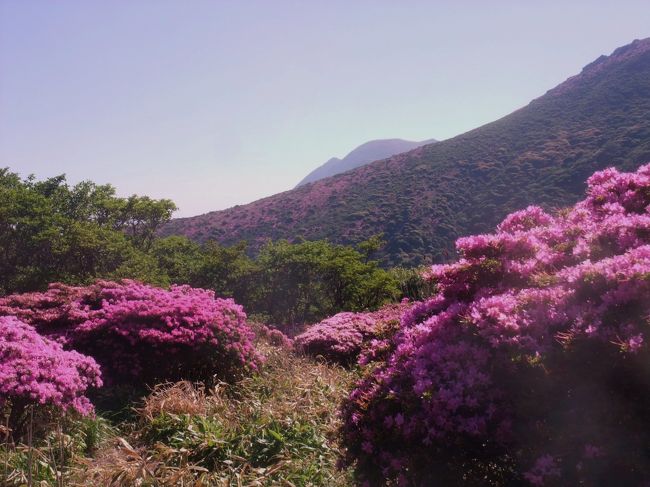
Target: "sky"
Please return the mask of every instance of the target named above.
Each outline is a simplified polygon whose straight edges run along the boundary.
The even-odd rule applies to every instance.
[[[584,65],[637,38],[650,37],[650,1],[547,1],[285,0],[110,0],[0,0],[0,166],[41,179],[65,173],[71,183],[87,180],[115,185],[120,195],[139,194],[173,199],[180,208],[175,216],[189,216],[242,204],[292,188],[310,171],[332,157],[341,157],[362,143],[377,138],[446,139],[509,114],[581,70]]]

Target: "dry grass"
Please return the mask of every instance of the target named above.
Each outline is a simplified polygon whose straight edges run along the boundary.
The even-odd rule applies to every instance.
[[[71,485],[80,486],[124,487],[129,486],[208,486],[216,485],[208,478],[208,470],[202,467],[185,462],[179,465],[167,464],[165,460],[174,458],[162,445],[157,445],[151,450],[145,447],[133,448],[125,438],[117,438],[111,445],[104,450],[95,458],[81,460]]]
[[[22,445],[0,447],[0,485],[26,486],[29,455],[32,459],[32,484],[45,487],[50,485],[120,487],[214,486],[218,487],[263,486],[347,486],[353,483],[349,473],[336,470],[339,451],[335,434],[339,424],[337,410],[353,378],[353,373],[342,368],[296,356],[285,347],[272,345],[263,339],[258,346],[268,359],[258,374],[233,385],[220,384],[209,390],[189,382],[158,385],[134,410],[135,415],[114,425],[102,418],[69,418],[32,450]]]
[[[126,438],[117,438],[103,448],[91,459],[85,459],[75,475],[73,485],[118,487],[135,485],[152,486],[342,486],[351,484],[350,474],[336,470],[338,454],[335,432],[339,424],[336,411],[352,380],[351,373],[341,368],[295,356],[285,349],[262,342],[258,345],[268,358],[259,375],[245,379],[236,385],[220,384],[209,392],[199,386],[186,382],[158,386],[137,410],[138,417]]]
[[[151,421],[156,417],[162,414],[172,414],[205,415],[207,411],[207,401],[204,389],[188,381],[182,381],[175,383],[159,384],[154,388],[152,392],[145,400],[143,406],[137,409],[139,416],[145,420]]]

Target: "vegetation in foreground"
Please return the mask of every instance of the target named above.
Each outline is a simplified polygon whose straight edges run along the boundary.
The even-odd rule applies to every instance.
[[[455,263],[433,266],[429,275],[438,285],[438,294],[406,311],[386,353],[386,342],[375,342],[383,357],[369,366],[343,406],[344,424],[342,436],[348,462],[368,485],[382,485],[389,479],[401,485],[513,485],[558,486],[645,485],[650,479],[650,380],[648,335],[650,331],[650,163],[632,174],[610,169],[597,172],[589,179],[587,197],[573,207],[552,216],[536,206],[509,215],[492,234],[466,237],[456,241],[461,258]]]
[[[336,469],[340,448],[335,436],[339,423],[337,409],[351,383],[353,373],[342,368],[296,356],[263,340],[257,346],[267,358],[259,373],[235,384],[219,383],[210,388],[186,381],[159,385],[131,410],[125,412],[129,418],[114,422],[101,414],[94,418],[80,418],[71,414],[57,421],[49,434],[35,442],[31,450],[24,444],[3,444],[0,457],[0,468],[7,486],[27,485],[29,466],[31,462],[33,485],[124,486],[175,486],[179,485],[206,486],[346,486],[352,483],[350,471]]]

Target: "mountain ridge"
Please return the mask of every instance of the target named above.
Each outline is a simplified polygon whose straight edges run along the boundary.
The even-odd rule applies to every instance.
[[[611,166],[631,171],[650,158],[650,38],[636,41],[590,63],[579,73],[507,116],[447,140],[422,147],[244,205],[195,217],[172,220],[162,234],[182,234],[199,241],[213,239],[227,245],[246,239],[253,250],[269,239],[328,239],[340,243],[355,243],[382,232],[387,243],[381,256],[385,265],[416,265],[449,259],[456,237],[488,231],[508,213],[532,204],[555,208],[573,204],[584,190],[584,180],[596,170]]]
[[[374,161],[384,159],[400,153],[408,151],[424,145],[437,142],[435,139],[428,139],[420,142],[401,139],[397,138],[391,139],[375,139],[364,143],[358,146],[341,159],[333,157],[323,164],[312,171],[297,184],[294,189],[306,184],[347,171],[351,170]]]

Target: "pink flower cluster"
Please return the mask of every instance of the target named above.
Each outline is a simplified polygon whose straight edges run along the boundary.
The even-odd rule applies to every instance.
[[[391,353],[358,384],[343,407],[343,439],[348,449],[347,462],[355,464],[360,476],[372,484],[389,480],[422,484],[448,478],[472,465],[479,476],[497,475],[491,465],[502,465],[511,477],[541,486],[543,479],[561,475],[581,482],[585,473],[576,471],[571,444],[602,444],[621,436],[642,450],[650,447],[650,437],[636,431],[642,413],[620,412],[621,404],[645,404],[650,374],[636,364],[650,359],[650,163],[634,173],[621,173],[612,168],[596,173],[589,179],[587,197],[572,208],[552,216],[536,206],[509,215],[492,234],[459,238],[456,245],[461,258],[453,264],[432,266],[427,276],[438,284],[438,294],[425,302],[416,304],[402,316],[401,328],[392,341]],[[603,395],[603,383],[620,374],[621,397]],[[566,451],[556,451],[557,465],[544,455],[550,444],[566,444]],[[650,478],[650,471],[628,458],[635,469],[634,480]],[[611,463],[619,466],[614,447],[610,452]]]
[[[382,332],[389,332],[386,327],[393,323],[398,323],[403,312],[411,305],[406,301],[400,304],[393,304],[382,307],[379,311],[361,313],[341,312],[310,327],[306,331],[295,337],[294,344],[295,349],[312,356],[322,356],[327,359],[338,363],[349,364],[356,360],[364,347],[372,342],[374,352],[368,356],[364,356],[363,361],[368,362],[377,355],[376,351],[386,345],[385,338],[381,337]]]
[[[255,369],[261,359],[253,345],[253,334],[246,322],[246,316],[241,307],[232,300],[216,298],[212,291],[182,286],[173,286],[167,290],[126,280],[121,282],[100,281],[87,287],[73,287],[54,283],[46,292],[17,295],[0,298],[0,315],[13,315],[32,325],[43,335],[60,342],[65,347],[92,356],[100,364],[106,380],[148,383],[155,380],[194,379],[207,380],[216,374],[223,378],[239,375],[247,370]]]
[[[9,401],[12,408],[12,417],[19,418],[22,409],[31,404],[55,406],[63,410],[72,409],[84,415],[91,413],[94,409],[85,394],[89,388],[96,388],[102,385],[99,367],[93,359],[74,351],[65,351],[60,344],[38,334],[33,327],[12,316],[0,317],[0,402]]]
[[[251,322],[250,325],[258,339],[261,338],[265,340],[272,345],[290,350],[293,346],[293,340],[290,338],[277,328],[268,326],[262,323],[255,322]]]

